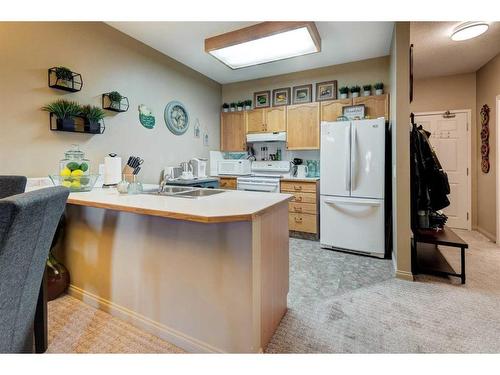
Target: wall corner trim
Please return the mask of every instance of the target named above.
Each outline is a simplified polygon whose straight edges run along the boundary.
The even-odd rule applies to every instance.
[[[395,274],[396,278],[403,280],[410,281],[414,281],[414,275],[410,272],[398,270],[396,270]]]

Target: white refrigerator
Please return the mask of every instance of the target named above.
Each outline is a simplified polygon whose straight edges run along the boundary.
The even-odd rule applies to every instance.
[[[385,214],[384,210],[385,172],[385,118],[378,119],[332,122],[321,122],[320,202],[320,242],[322,247],[339,249],[369,254],[383,258],[385,254]]]

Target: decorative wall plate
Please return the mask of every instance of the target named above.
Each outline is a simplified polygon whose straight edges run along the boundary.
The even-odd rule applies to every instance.
[[[181,102],[177,101],[172,101],[165,106],[164,117],[166,125],[171,132],[176,135],[180,135],[184,134],[187,130],[189,126],[189,115],[185,107]]]
[[[140,122],[145,128],[149,129],[153,129],[155,125],[155,118],[152,112],[149,108],[142,104],[138,106],[139,114],[139,118]]]

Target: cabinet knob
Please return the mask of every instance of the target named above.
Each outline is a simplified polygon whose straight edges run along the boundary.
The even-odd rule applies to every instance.
[[[302,218],[295,217],[295,222],[297,223],[301,223],[302,222]]]
[[[295,197],[295,201],[300,202],[302,202],[302,197]]]

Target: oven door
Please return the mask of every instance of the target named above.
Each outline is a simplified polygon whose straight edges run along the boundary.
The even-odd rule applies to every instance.
[[[237,189],[240,190],[250,191],[271,192],[280,192],[280,185],[279,180],[268,179],[248,178],[237,178]]]

